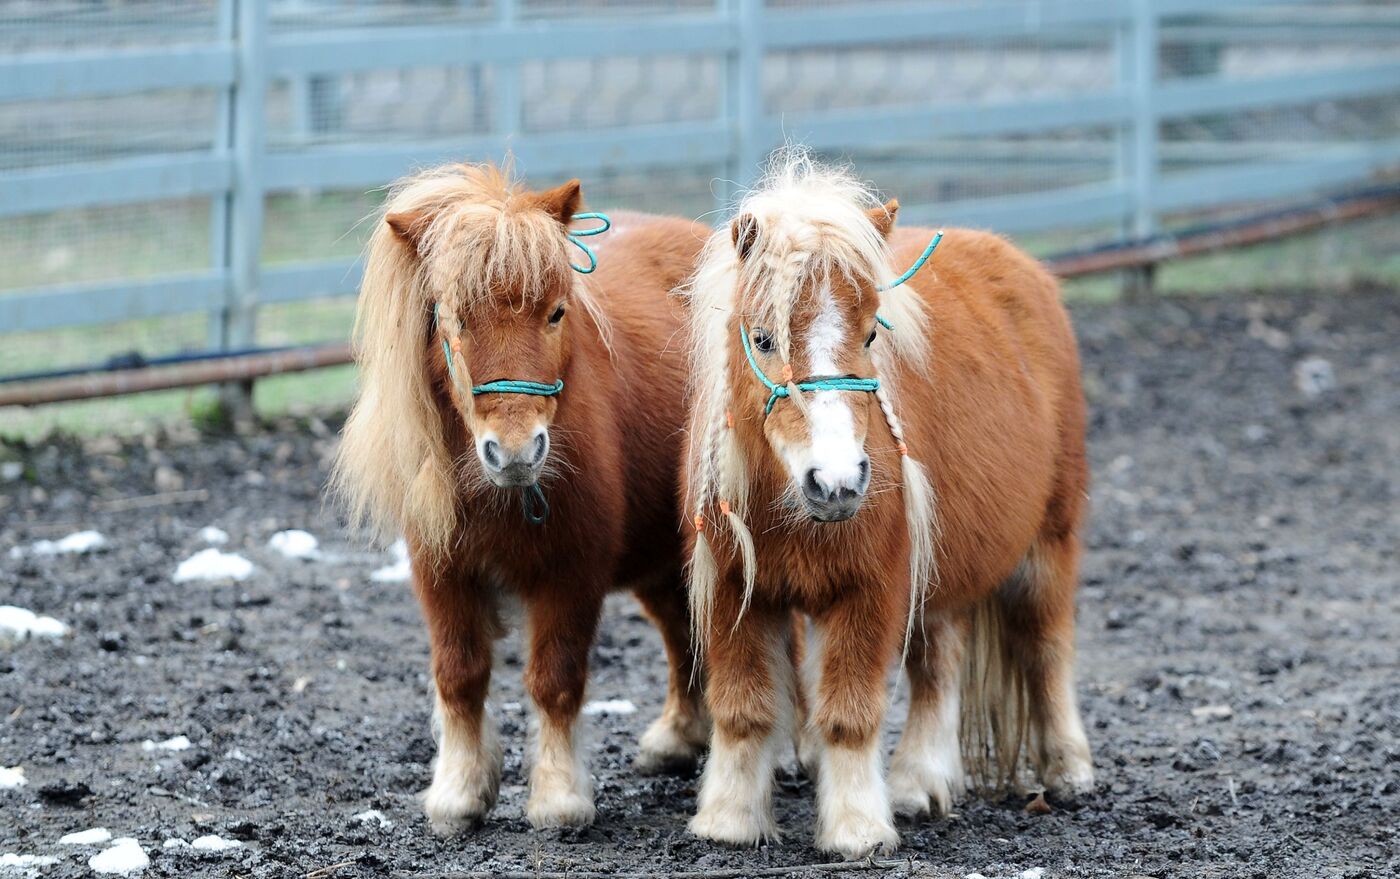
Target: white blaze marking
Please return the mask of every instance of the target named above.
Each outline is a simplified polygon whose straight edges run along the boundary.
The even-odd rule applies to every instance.
[[[808,466],[816,469],[816,480],[830,492],[843,487],[852,488],[860,483],[860,464],[864,457],[863,451],[856,439],[853,415],[847,401],[840,391],[817,391],[809,402],[811,439]],[[821,310],[811,324],[806,342],[809,367],[815,376],[838,375],[837,354],[847,342],[846,327],[829,286],[824,285],[819,292]],[[800,481],[805,474],[795,471],[794,476]]]

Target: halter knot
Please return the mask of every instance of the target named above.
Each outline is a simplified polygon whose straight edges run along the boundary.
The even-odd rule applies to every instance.
[[[795,386],[798,392],[809,392],[827,390],[865,392],[876,392],[880,387],[880,381],[874,378],[866,379],[848,376],[837,376],[817,377],[793,384],[790,364],[784,364],[784,384],[778,384],[771,381],[758,364],[753,353],[748,330],[740,323],[740,336],[748,362],[753,372],[770,391],[770,396],[764,408],[765,416],[770,414],[778,399],[791,396],[790,386]]]

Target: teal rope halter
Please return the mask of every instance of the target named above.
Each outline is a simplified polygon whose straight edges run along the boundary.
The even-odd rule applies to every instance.
[[[927,263],[943,238],[944,232],[939,230],[913,265],[895,280],[889,284],[876,288],[881,292],[891,289],[908,281]],[[894,331],[894,326],[890,321],[877,313],[875,318],[878,323],[887,330]]]
[[[597,255],[581,238],[594,236],[607,232],[611,227],[611,220],[607,215],[599,212],[587,212],[572,215],[574,220],[592,219],[601,220],[602,226],[581,230],[572,230],[567,233],[568,240],[581,250],[590,259],[587,268],[576,264],[570,263],[572,269],[581,274],[590,274],[597,268]]]
[[[878,379],[864,379],[846,376],[814,377],[795,385],[799,392],[808,392],[825,390],[867,392],[876,392],[881,385]],[[740,334],[746,356],[751,369],[759,379],[771,392],[764,409],[765,416],[770,414],[778,399],[790,397],[789,387],[771,381],[758,364],[753,353],[748,330],[740,323]]]
[[[538,396],[555,396],[562,392],[564,386],[563,379],[558,379],[555,383],[551,384],[520,380],[499,380],[471,387],[471,393],[475,396],[490,393],[509,393]]]

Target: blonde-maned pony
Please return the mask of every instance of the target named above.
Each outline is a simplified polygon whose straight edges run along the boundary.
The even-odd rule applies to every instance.
[[[1040,776],[1058,793],[1080,792],[1092,785],[1092,768],[1072,689],[1073,607],[1084,486],[1084,411],[1074,339],[1053,278],[1000,237],[951,229],[930,262],[899,285],[896,271],[916,263],[933,230],[894,230],[897,202],[884,203],[845,170],[819,166],[800,148],[775,153],[767,176],[743,199],[729,228],[712,236],[687,287],[692,351],[690,442],[685,471],[685,513],[691,520],[691,617],[708,662],[707,698],[715,728],[692,830],[705,837],[743,845],[776,835],[771,808],[772,775],[796,683],[786,662],[794,609],[812,620],[804,671],[809,709],[798,755],[818,778],[817,846],[852,858],[897,844],[891,808],[911,814],[947,808],[968,783],[964,765],[987,782],[1013,777],[1027,738]],[[878,743],[886,702],[884,681],[903,646],[912,704],[886,792]]]
[[[518,598],[526,614],[528,661],[523,681],[539,715],[526,815],[536,827],[585,824],[594,819],[592,787],[575,728],[586,685],[588,658],[606,592],[619,586],[632,589],[661,632],[672,668],[665,709],[643,737],[637,766],[647,772],[693,765],[709,732],[690,646],[676,499],[682,446],[685,358],[673,343],[682,323],[668,292],[688,274],[708,230],[684,220],[622,214],[598,251],[597,271],[585,277],[571,268],[570,224],[582,204],[578,180],[545,192],[529,192],[494,165],[454,164],[406,178],[393,188],[371,239],[355,325],[361,392],[344,429],[332,480],[353,521],[389,537],[404,533],[432,647],[438,756],[423,805],[435,829],[451,833],[484,817],[497,799],[503,754],[485,704],[492,666],[492,642],[505,632],[501,610]]]

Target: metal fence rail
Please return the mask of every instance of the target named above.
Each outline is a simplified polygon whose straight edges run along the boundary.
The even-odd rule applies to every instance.
[[[1172,136],[1172,125],[1194,124],[1207,131],[1236,115],[1327,102],[1381,101],[1392,115],[1400,92],[1400,16],[1390,4],[1353,5],[1350,18],[1327,4],[1257,0],[1019,0],[831,5],[813,8],[740,0],[613,14],[605,2],[545,17],[529,0],[501,0],[421,25],[411,22],[452,4],[400,2],[389,19],[374,17],[374,4],[354,4],[356,15],[320,28],[270,22],[267,2],[217,0],[207,26],[171,27],[162,39],[117,47],[28,45],[0,40],[0,110],[9,104],[105,99],[146,92],[213,91],[217,103],[206,149],[115,148],[97,158],[47,164],[0,163],[0,217],[13,218],[197,197],[209,202],[209,261],[201,270],[0,290],[0,332],[29,332],[190,313],[209,314],[209,347],[221,351],[254,345],[259,307],[354,292],[359,274],[350,257],[269,264],[266,213],[270,195],[377,188],[413,167],[464,157],[499,158],[508,150],[531,177],[602,177],[636,170],[709,169],[727,183],[715,192],[720,204],[753,175],[766,151],[789,137],[829,152],[894,157],[910,168],[941,149],[999,147],[1013,172],[1025,143],[1070,169],[1063,184],[919,199],[898,191],[910,220],[979,225],[1015,232],[1100,225],[1144,237],[1156,232],[1166,216],[1359,184],[1400,165],[1400,130],[1253,144],[1232,157],[1228,142]],[[522,66],[540,61],[601,63],[617,57],[711,59],[694,77],[715,90],[712,113],[670,121],[544,129],[527,122]],[[469,131],[408,139],[315,130],[317,118],[346,115],[322,85],[331,78],[470,65],[484,122]],[[1026,40],[1045,47],[1082,45],[1098,87],[989,99],[948,95],[914,46],[986,40],[992,46]],[[1214,68],[1170,76],[1161,66],[1173,42],[1262,40],[1248,18],[1282,10],[1294,28],[1364,34],[1378,52],[1355,61],[1243,76]],[[843,58],[842,52],[895,52],[918,68],[903,79],[927,100],[899,103],[843,101],[824,107],[790,110],[772,107],[771,65],[775,57]],[[271,85],[286,86],[304,130],[299,136],[270,138]],[[288,2],[273,5],[278,16],[305,9],[301,22],[348,5]]]

